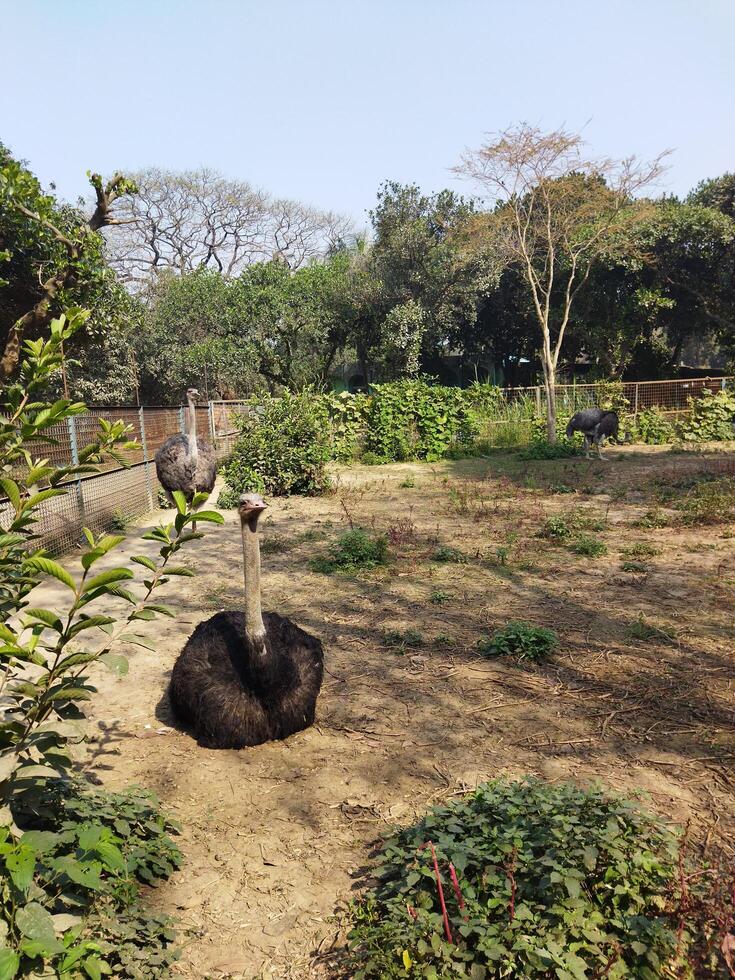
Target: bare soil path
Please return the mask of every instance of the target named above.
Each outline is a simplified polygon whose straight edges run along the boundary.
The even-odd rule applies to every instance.
[[[101,672],[87,761],[104,784],[115,789],[134,783],[153,789],[183,826],[184,869],[151,896],[190,930],[179,972],[186,977],[311,977],[328,972],[328,951],[339,935],[334,911],[349,898],[366,864],[370,844],[390,827],[499,773],[533,773],[552,779],[598,780],[620,790],[643,789],[658,812],[725,836],[735,830],[734,523],[681,527],[675,501],[700,472],[735,473],[735,459],[726,453],[674,454],[613,449],[611,461],[520,462],[516,458],[352,468],[339,474],[334,494],[322,498],[273,500],[263,527],[264,608],[278,610],[324,639],[327,670],[315,727],[283,742],[240,752],[203,750],[173,725],[165,694],[171,666],[198,621],[241,602],[240,544],[234,512],[187,553],[196,578],[171,580],[166,599],[179,617],[146,625],[156,650],[131,649],[131,675],[119,681]],[[550,663],[528,671],[480,657],[476,640],[517,617],[557,629],[562,644]],[[320,575],[308,567],[350,521],[390,536],[392,560],[389,567],[353,577]],[[580,513],[609,552],[594,560],[536,535],[548,515]],[[621,549],[643,543],[655,551],[635,571],[623,571]],[[384,646],[383,632],[419,630],[420,646]],[[635,527],[652,510],[674,522],[670,527]],[[463,563],[434,560],[442,544],[462,551]],[[655,631],[646,640],[634,635],[639,617]],[[134,529],[126,553],[144,553]],[[659,502],[666,486],[674,496]]]

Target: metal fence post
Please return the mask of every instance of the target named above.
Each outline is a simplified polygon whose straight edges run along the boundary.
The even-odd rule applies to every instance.
[[[634,412],[634,416],[637,416],[639,408],[639,384],[637,381],[635,384],[635,397]]]
[[[214,413],[214,403],[210,400],[208,403],[208,420],[210,436],[213,446],[216,450],[216,437]]]
[[[145,432],[144,408],[140,405],[139,410],[139,424],[144,461],[144,468],[146,480],[146,488],[150,511],[154,511],[154,507],[150,467],[150,463]]]
[[[74,416],[67,417],[67,426],[69,435],[71,456],[73,465],[78,467],[79,463],[78,445],[75,421]],[[86,519],[82,486],[80,477],[76,478],[76,493],[78,513],[79,515],[80,527],[86,527]]]

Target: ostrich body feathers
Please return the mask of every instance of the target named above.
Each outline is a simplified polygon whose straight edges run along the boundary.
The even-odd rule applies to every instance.
[[[177,434],[167,439],[155,455],[156,472],[160,482],[169,495],[175,490],[181,490],[190,501],[196,492],[212,492],[216,477],[216,456],[213,448],[208,442],[198,441],[198,459],[195,467],[191,456],[188,437],[182,434]]]
[[[174,665],[169,690],[170,701],[177,718],[192,729],[200,745],[211,748],[240,748],[286,737],[311,725],[314,721],[316,702],[323,678],[323,651],[321,642],[284,617],[274,613],[264,613],[268,652],[264,658],[253,653],[246,637],[244,613],[226,610],[217,614],[196,627]]]
[[[619,422],[617,413],[598,409],[586,409],[575,413],[571,418],[566,429],[566,436],[570,439],[576,430],[582,432],[586,439],[590,439],[596,443],[602,439],[608,437],[616,438],[618,434]]]

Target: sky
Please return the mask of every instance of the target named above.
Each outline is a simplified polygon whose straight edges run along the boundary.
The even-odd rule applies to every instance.
[[[428,192],[448,186],[468,193],[472,189],[450,172],[464,149],[478,147],[486,135],[523,121],[548,129],[560,127],[582,132],[595,155],[652,157],[664,149],[674,150],[660,190],[683,195],[703,178],[735,169],[735,0],[279,0],[0,0],[3,76],[0,92],[0,139],[46,183],[54,180],[60,195],[72,200],[86,191],[86,171],[132,171],[150,166],[179,170],[206,166],[279,195],[348,214],[363,226],[382,180],[414,182]]]

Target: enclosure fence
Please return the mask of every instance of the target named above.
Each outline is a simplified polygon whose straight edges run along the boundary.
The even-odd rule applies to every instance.
[[[91,406],[88,411],[48,430],[49,441],[33,443],[32,455],[60,465],[77,462],[79,449],[95,439],[100,417],[110,422],[121,420],[131,427],[131,436],[141,447],[125,453],[127,468],[112,460],[102,466],[100,472],[75,479],[66,486],[67,493],[43,502],[38,509],[39,518],[36,528],[39,543],[56,555],[68,552],[80,543],[83,526],[95,532],[124,528],[128,522],[159,507],[159,493],[162,489],[156,477],[154,456],[168,436],[185,431],[185,409],[164,407]],[[627,403],[627,411],[634,415],[654,407],[668,415],[679,416],[687,413],[690,399],[700,397],[706,389],[713,393],[735,382],[735,376],[664,381],[626,382],[615,386],[616,398],[622,397]],[[223,461],[231,452],[239,436],[234,417],[256,411],[250,401],[211,401],[205,406],[196,406],[197,434],[214,446],[218,460]],[[501,389],[498,401],[486,423],[489,427],[507,425],[509,421],[531,423],[532,418],[543,413],[545,401],[543,386]],[[610,382],[593,384],[558,385],[556,389],[558,414],[564,417],[582,408],[597,406],[610,392]],[[6,526],[5,513],[7,502],[0,500],[0,525]]]

